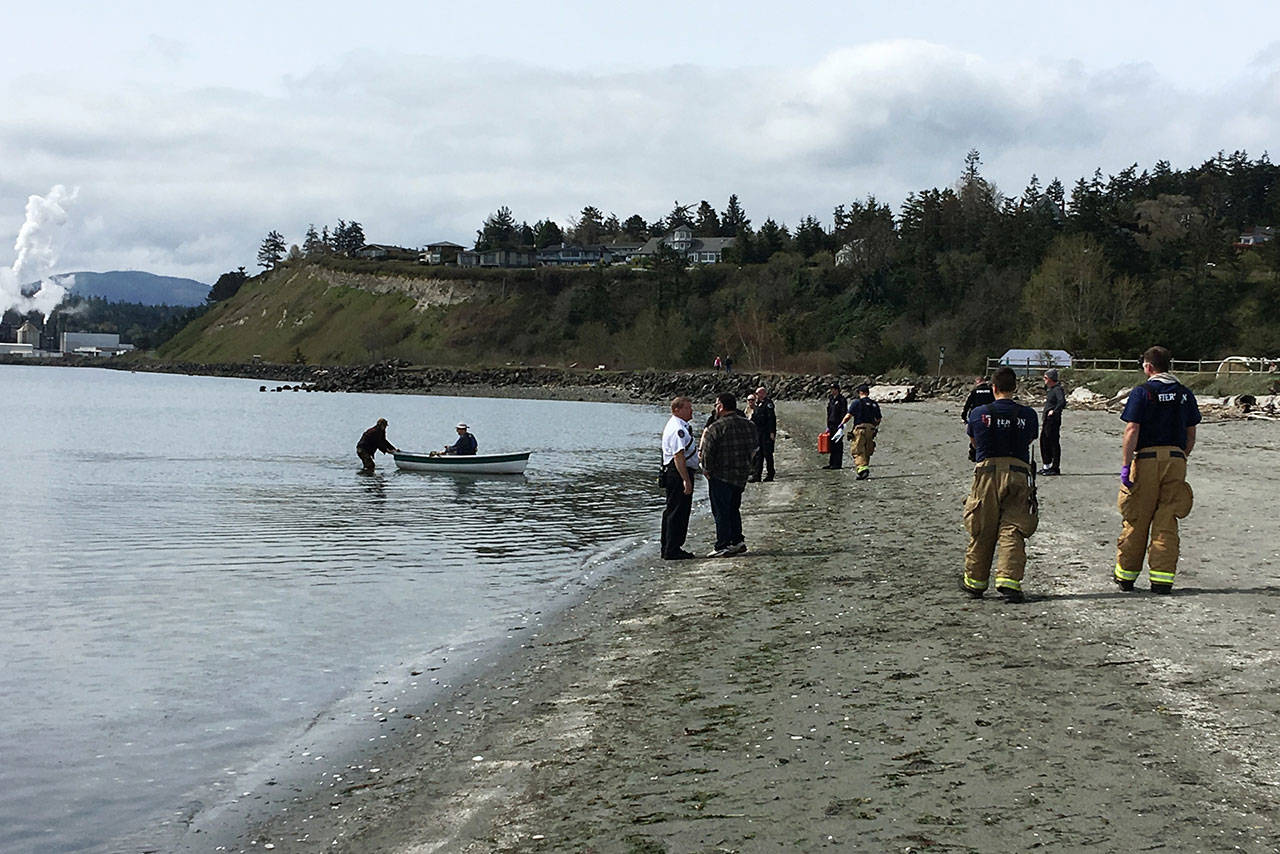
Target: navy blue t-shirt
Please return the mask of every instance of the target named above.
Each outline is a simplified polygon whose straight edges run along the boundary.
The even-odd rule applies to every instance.
[[[1197,424],[1202,420],[1193,392],[1179,383],[1169,383],[1150,380],[1131,391],[1121,416],[1123,421],[1140,424],[1137,448],[1170,445],[1186,449],[1186,428]]]
[[[849,405],[848,411],[852,418],[852,422],[855,427],[861,424],[874,424],[882,418],[879,405],[869,398],[857,398]]]
[[[976,461],[997,457],[1013,457],[1029,463],[1029,445],[1038,437],[1038,420],[1034,409],[1002,398],[990,404],[977,407],[969,415],[967,434],[973,437],[976,447]]]

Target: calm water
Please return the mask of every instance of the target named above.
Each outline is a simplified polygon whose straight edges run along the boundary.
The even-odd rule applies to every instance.
[[[207,808],[238,791],[254,763],[297,737],[312,720],[412,667],[435,667],[451,652],[494,641],[580,588],[601,563],[593,554],[657,533],[657,498],[647,483],[665,413],[657,409],[624,405],[387,395],[258,393],[259,381],[0,365],[0,549],[0,851],[111,850],[112,841]],[[407,450],[427,450],[454,441],[453,424],[465,419],[485,451],[534,450],[526,477],[458,478],[396,471],[389,456],[373,476],[359,475],[354,442],[377,417],[387,417],[391,442]]]

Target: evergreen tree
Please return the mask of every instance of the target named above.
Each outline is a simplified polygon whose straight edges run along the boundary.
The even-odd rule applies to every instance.
[[[638,214],[633,214],[622,223],[623,233],[629,238],[636,240],[645,239],[648,235],[649,226],[643,217]]]
[[[698,208],[694,224],[694,234],[698,237],[712,237],[720,235],[721,224],[715,210],[707,201],[702,200]]]
[[[235,295],[248,277],[243,266],[234,271],[223,273],[214,284],[206,298],[207,302],[212,303],[227,299]]]
[[[316,257],[323,254],[326,248],[322,237],[316,230],[314,224],[309,224],[304,239],[302,250],[307,257]]]
[[[588,204],[582,209],[576,222],[571,224],[571,236],[574,242],[580,245],[590,245],[599,244],[604,224],[604,216],[602,210]]]
[[[803,217],[794,232],[794,242],[795,250],[807,258],[827,248],[827,234],[818,220],[812,216]]]
[[[560,228],[553,220],[539,220],[533,227],[533,244],[538,250],[550,246],[558,246],[566,241]]]
[[[509,207],[501,206],[497,211],[486,219],[482,229],[477,233],[476,250],[499,249],[516,249],[519,242],[520,236],[520,229]]]
[[[750,220],[740,205],[737,194],[733,194],[729,197],[727,206],[720,218],[721,235],[727,237],[736,236],[750,227]]]
[[[260,247],[257,258],[259,265],[266,269],[273,269],[278,265],[286,250],[286,243],[282,234],[273,229],[264,239]]]
[[[676,199],[673,209],[667,216],[664,221],[665,225],[665,231],[669,232],[682,225],[692,226],[692,204],[681,205]]]

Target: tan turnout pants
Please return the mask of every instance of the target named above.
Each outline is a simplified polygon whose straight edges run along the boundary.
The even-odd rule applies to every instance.
[[[975,467],[971,492],[964,505],[964,522],[970,538],[966,556],[964,583],[969,590],[979,591],[987,589],[992,561],[998,545],[999,549],[995,586],[1020,590],[1026,562],[1025,539],[1034,533],[1038,525],[1038,515],[1033,513],[1030,504],[1030,465],[1013,457],[997,457],[981,461]]]
[[[875,450],[875,443],[874,439],[876,432],[875,426],[871,424],[861,424],[854,427],[851,451],[856,466],[859,471],[869,468],[869,462]]]
[[[1155,446],[1138,450],[1131,468],[1132,488],[1120,487],[1117,503],[1122,519],[1122,530],[1118,539],[1115,578],[1129,583],[1139,578],[1145,552],[1148,561],[1150,581],[1154,584],[1172,584],[1175,576],[1180,544],[1177,519],[1186,517],[1192,509],[1193,495],[1190,485],[1186,482],[1186,460],[1182,450],[1175,446]]]

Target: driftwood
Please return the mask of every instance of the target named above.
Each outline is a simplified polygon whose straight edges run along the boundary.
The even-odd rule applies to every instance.
[[[883,403],[909,402],[916,399],[918,388],[914,385],[876,385],[870,388],[870,395],[873,400]]]

